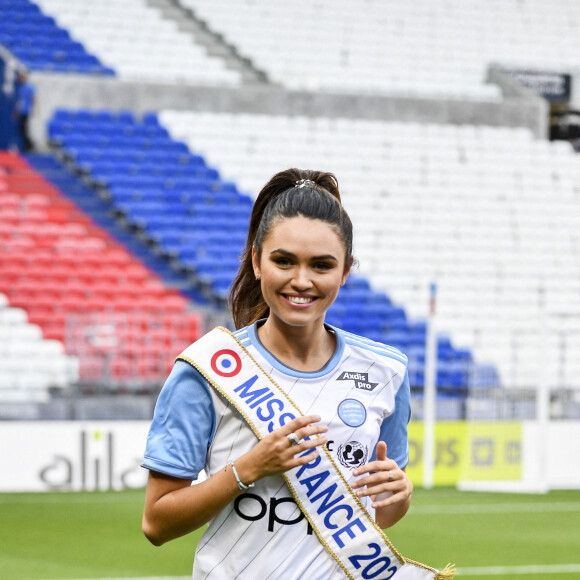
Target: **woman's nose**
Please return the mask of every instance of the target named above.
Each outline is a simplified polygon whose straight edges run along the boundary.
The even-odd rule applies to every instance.
[[[297,290],[306,290],[312,287],[312,282],[308,268],[299,267],[295,270],[295,274],[292,283],[293,287]]]

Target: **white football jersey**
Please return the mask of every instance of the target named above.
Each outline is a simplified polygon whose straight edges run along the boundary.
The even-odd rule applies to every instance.
[[[300,372],[285,366],[263,347],[257,336],[258,323],[235,332],[236,336],[258,363],[288,395],[304,414],[318,414],[329,428],[327,447],[348,481],[352,481],[352,470],[374,458],[376,445],[380,439],[387,443],[387,455],[404,468],[408,460],[407,424],[410,418],[410,399],[405,356],[396,349],[329,327],[336,334],[337,346],[334,355],[322,369],[316,372]],[[259,480],[254,487],[240,495],[212,520],[197,546],[193,574],[194,579],[313,579],[346,578],[343,572],[321,544],[295,502],[282,477],[274,476]],[[238,412],[187,363],[178,361],[160,395],[149,435],[143,466],[181,478],[196,479],[203,468],[209,477],[252,448],[258,440]],[[370,498],[364,498],[363,502],[371,515]],[[268,414],[268,401],[264,401],[263,413]]]

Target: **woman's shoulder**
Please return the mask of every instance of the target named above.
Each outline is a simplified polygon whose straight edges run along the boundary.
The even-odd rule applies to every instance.
[[[366,353],[373,358],[397,361],[405,365],[408,363],[408,358],[402,351],[395,347],[379,341],[371,339],[367,337],[349,332],[339,328],[334,327],[335,331],[340,334],[345,343],[351,347]]]
[[[181,359],[177,359],[174,364],[167,378],[162,391],[166,391],[170,390],[174,393],[179,392],[183,396],[190,396],[192,391],[207,391],[208,387],[207,382],[200,372],[190,363]]]

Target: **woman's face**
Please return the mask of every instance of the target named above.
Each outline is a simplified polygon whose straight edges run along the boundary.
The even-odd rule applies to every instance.
[[[325,314],[335,299],[340,287],[347,278],[350,268],[350,262],[345,268],[345,248],[338,234],[328,223],[303,217],[296,217],[282,220],[272,228],[263,241],[261,258],[253,250],[253,264],[255,274],[261,278],[261,288],[263,296],[270,309],[270,316],[289,326],[309,326],[323,323]]]

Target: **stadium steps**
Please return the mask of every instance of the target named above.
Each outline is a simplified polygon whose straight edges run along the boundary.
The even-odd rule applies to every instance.
[[[131,232],[149,245],[151,251],[167,258],[194,281],[194,285],[218,307],[225,306],[228,288],[239,265],[238,257],[243,247],[252,201],[236,191],[235,184],[221,180],[215,168],[207,166],[203,157],[191,153],[185,145],[169,138],[165,129],[160,126],[155,114],[148,114],[138,121],[132,114],[82,110],[76,111],[61,110],[56,112],[48,127],[51,143],[63,158],[88,182],[95,185],[94,195],[101,194],[110,213],[126,224]]]
[[[266,73],[256,67],[252,60],[241,55],[235,46],[227,42],[222,35],[212,30],[206,21],[199,18],[194,10],[184,6],[177,0],[146,0],[147,5],[159,9],[165,18],[175,22],[180,30],[190,34],[196,43],[202,45],[210,56],[217,57],[223,60],[227,68],[239,72],[243,83],[247,85],[268,83],[269,81]]]
[[[183,144],[164,135],[153,148],[150,141],[141,135],[149,129],[143,120],[125,125],[116,117],[103,121],[104,112],[61,111],[49,124],[51,139],[73,163],[83,167],[88,179],[102,184],[108,192],[112,207],[122,214],[167,253],[173,252],[176,260],[201,279],[207,278],[218,299],[224,299],[238,266],[237,255],[242,250],[249,213],[249,199],[238,192],[236,184],[222,181],[215,170],[199,160],[201,165],[192,165],[196,155],[186,148],[176,156],[183,159],[176,162],[175,147]],[[354,332],[399,348],[410,355],[409,375],[412,386],[420,390],[424,382],[425,322],[410,320],[403,307],[392,303],[385,292],[372,290],[367,278],[351,276],[328,315],[328,322]],[[468,350],[455,348],[448,336],[438,336],[438,367],[437,382],[450,397],[461,398],[474,367],[472,356]],[[187,174],[180,183],[177,171],[199,170],[205,176]],[[157,133],[164,130],[156,115],[150,114],[149,123],[155,125]],[[125,161],[131,156],[131,166],[118,160],[119,142],[124,144],[123,154]],[[84,136],[88,132],[93,136],[85,145]],[[101,143],[101,149],[93,150],[97,142]]]
[[[133,254],[161,277],[167,286],[177,289],[198,304],[207,304],[208,300],[206,296],[195,288],[188,276],[172,267],[167,260],[156,254],[151,247],[112,216],[110,205],[99,196],[95,188],[88,186],[79,175],[72,170],[52,153],[33,153],[26,156],[29,163],[49,181],[59,188],[62,192],[77,205],[114,238],[121,243]]]
[[[19,155],[0,151],[0,169],[2,200],[0,219],[3,252],[1,257],[0,290],[7,298],[7,305],[26,312],[28,321],[41,329],[43,338],[62,342],[66,354],[78,356],[79,385],[89,391],[99,390],[145,392],[156,390],[166,377],[173,363],[173,356],[199,336],[201,323],[200,315],[192,311],[189,301],[177,291],[164,286],[160,278],[69,200]]]

